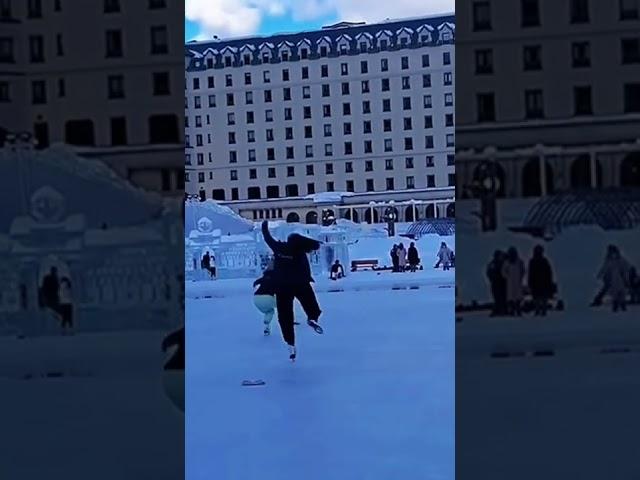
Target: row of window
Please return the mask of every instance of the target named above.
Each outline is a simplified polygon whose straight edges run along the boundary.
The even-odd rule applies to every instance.
[[[371,120],[363,120],[362,134],[373,134],[373,124]],[[443,118],[445,127],[454,127],[454,113],[445,113]],[[382,119],[382,131],[387,132],[393,131],[393,123],[391,118]],[[413,117],[403,117],[403,131],[409,131],[413,130]],[[332,137],[333,133],[333,129],[332,124],[323,124],[323,137]],[[432,115],[424,115],[424,129],[431,129],[434,125]],[[304,125],[304,138],[313,138],[313,125]],[[294,140],[294,132],[293,127],[285,127],[285,140]],[[246,114],[246,124],[250,125],[255,123],[255,113],[249,110]],[[343,124],[343,135],[352,135],[352,125],[350,121]],[[198,128],[203,127],[203,116],[195,115],[195,123],[190,126]],[[266,141],[274,141],[274,129],[266,129],[265,132]],[[255,142],[255,130],[247,130],[247,141],[251,143]],[[228,114],[227,120],[229,125],[236,125],[235,114]],[[211,118],[209,114],[205,115],[206,125],[211,125]],[[185,127],[190,127],[189,116],[185,116]],[[208,134],[208,144],[212,143],[211,134]]]
[[[491,0],[479,0],[473,2],[472,10],[473,22],[473,30],[477,32],[493,30],[492,21]],[[521,27],[536,27],[541,26],[541,19],[540,0],[520,0],[520,23]],[[590,5],[593,0],[569,0],[568,16],[570,24],[583,24],[591,22],[591,10]],[[637,0],[617,0],[619,18],[621,21],[628,20],[638,20],[640,17],[640,2]]]
[[[434,156],[428,154],[425,158],[425,168],[435,168],[435,162]],[[375,165],[374,160],[365,160],[363,172],[373,172]],[[323,163],[325,174],[330,175],[335,174],[333,162]],[[406,157],[404,160],[404,169],[413,169],[415,165],[414,161],[414,157]],[[312,176],[316,174],[315,164],[306,164],[305,171],[307,176]],[[354,162],[348,161],[344,163],[344,173],[354,173]],[[386,159],[384,164],[386,172],[394,170],[394,159]],[[291,165],[286,167],[286,177],[294,177],[296,174],[296,167]],[[249,179],[258,179],[258,168],[248,168]],[[267,167],[267,178],[276,178],[276,167]],[[447,166],[455,166],[454,154],[447,154],[446,159]],[[231,169],[230,172],[230,180],[238,180],[238,170]],[[209,172],[209,180],[213,180],[213,172]],[[191,161],[188,157],[185,164],[191,165]],[[200,158],[197,165],[203,165],[204,162],[200,163]]]
[[[373,140],[364,140],[362,154],[374,154]],[[434,135],[425,135],[424,149],[435,149],[434,139]],[[389,138],[383,140],[383,151],[386,153],[394,151],[393,140]],[[411,137],[404,137],[404,151],[410,151],[414,150],[414,139]],[[343,155],[354,155],[353,142],[344,142]],[[285,159],[295,159],[295,146],[285,146]],[[445,135],[445,143],[446,147],[455,147],[455,138],[453,133]],[[256,150],[250,148],[247,152],[247,159],[250,163],[257,161]],[[329,157],[334,155],[333,144],[324,144],[324,156]],[[313,145],[305,145],[305,158],[314,158],[314,150]],[[275,148],[266,148],[266,159],[271,161],[276,159]],[[237,163],[238,159],[236,150],[229,150],[229,163]],[[236,137],[235,132],[229,132],[229,144],[232,145],[236,144]],[[185,135],[185,142],[187,147],[191,147],[189,135]],[[202,146],[202,138],[197,138],[197,146]]]
[[[416,188],[416,176],[406,176],[403,187],[396,186],[396,178],[390,177],[386,178],[384,188],[376,190],[375,179],[365,179],[365,186],[364,191],[368,192],[383,191],[391,191],[397,188],[412,189]],[[276,185],[266,186],[266,196],[262,198],[261,187],[257,186],[247,187],[247,200],[255,200],[265,198],[270,199],[281,198],[280,190],[280,186]],[[284,187],[284,197],[296,197],[300,196],[300,192],[298,184],[289,184]],[[437,185],[435,175],[426,175],[426,188],[437,188],[443,185]],[[225,189],[214,189],[212,197],[217,200],[225,200]],[[316,194],[316,182],[310,182],[306,184],[306,195]],[[355,192],[355,180],[345,180],[345,191],[351,192]],[[327,181],[325,184],[325,191],[332,192],[336,190],[334,181]],[[231,200],[239,200],[239,189],[236,187],[231,187]],[[451,173],[447,177],[448,182],[447,186],[455,186],[455,174]],[[199,172],[198,183],[204,183],[204,172]],[[190,183],[189,172],[185,172],[185,182]]]
[[[200,77],[194,76],[190,85],[193,90],[197,90],[204,87]],[[329,64],[324,64],[320,66],[320,78],[330,78]],[[291,72],[289,68],[285,68],[281,70],[281,77],[283,82],[287,82],[291,81]],[[380,61],[380,72],[384,73],[389,71],[389,60],[383,57]],[[309,69],[308,65],[300,68],[300,79],[305,80],[310,78]],[[262,73],[262,82],[266,84],[271,83],[271,70],[264,70]],[[251,72],[245,72],[243,76],[244,80],[244,85],[252,85],[254,78]],[[426,68],[431,66],[430,54],[422,54],[422,68]],[[451,65],[451,56],[450,52],[443,52],[442,60],[443,66]],[[360,62],[360,73],[365,74],[369,73],[369,62],[365,60]],[[341,63],[340,68],[340,76],[345,76],[349,75],[349,63]],[[233,87],[233,73],[225,74],[225,87]],[[401,70],[409,70],[409,57],[401,57]],[[215,77],[210,74],[207,78],[207,88],[215,88]]]
[[[27,0],[26,4],[27,8],[27,18],[32,19],[36,19],[43,18],[44,14],[43,4],[43,0]],[[121,11],[121,0],[103,0],[103,13],[112,13]],[[11,0],[0,1],[0,18],[13,18],[11,4]],[[167,8],[167,0],[148,0],[147,7],[151,10]],[[53,0],[53,11],[58,12],[62,11],[62,0]]]
[[[538,71],[543,69],[543,54],[541,45],[523,45],[522,65],[523,71]],[[582,68],[591,67],[591,53],[590,42],[586,41],[580,41],[571,43],[571,64],[573,68]],[[640,64],[640,37],[634,37],[621,39],[621,62],[623,65],[634,64]],[[494,74],[493,50],[484,48],[475,50],[475,73],[480,75],[483,74]]]
[[[150,27],[150,48],[149,53],[153,55],[169,54],[169,47],[168,30],[165,25],[156,25]],[[105,58],[120,58],[124,56],[124,46],[122,36],[122,31],[118,29],[113,29],[105,31]],[[45,62],[45,37],[42,35],[30,35],[28,38],[29,52],[29,61],[32,63],[41,63]],[[0,63],[15,63],[14,44],[14,38],[0,35]],[[63,37],[60,33],[55,35],[55,54],[59,57],[64,56],[64,46]]]
[[[524,93],[524,105],[525,119],[540,119],[545,118],[544,99],[544,93],[542,89],[527,89]],[[573,114],[576,116],[594,114],[593,103],[593,94],[591,85],[584,85],[573,87],[573,103],[574,107]],[[476,95],[477,117],[478,122],[491,122],[496,121],[496,98],[494,92],[483,92]],[[625,113],[640,113],[640,83],[633,83],[623,85],[623,107]]]
[[[382,112],[388,112],[392,111],[392,102],[391,98],[381,99]],[[453,106],[453,92],[448,92],[443,94],[443,102],[444,106]],[[428,109],[433,107],[433,98],[431,94],[423,95],[423,107]],[[402,110],[412,110],[412,104],[411,97],[402,97]],[[371,101],[365,99],[362,103],[362,114],[371,114]],[[226,95],[226,107],[236,106],[235,98],[235,94],[231,93]],[[330,104],[323,104],[322,109],[323,117],[332,117],[332,109]],[[201,95],[193,97],[193,109],[199,109],[203,108]],[[351,102],[343,102],[342,107],[342,115],[351,115]],[[293,120],[293,109],[290,107],[284,107],[284,120]],[[303,118],[307,119],[312,118],[312,106],[303,106]],[[208,105],[211,109],[217,107],[216,95],[208,95]],[[269,122],[273,122],[273,110],[268,108],[265,112],[265,121]],[[254,100],[253,95],[245,95],[245,105],[252,105]],[[233,124],[235,117],[235,112],[228,112],[228,124]],[[271,103],[272,95],[268,95],[271,100],[265,103]],[[249,94],[253,92],[245,92]]]

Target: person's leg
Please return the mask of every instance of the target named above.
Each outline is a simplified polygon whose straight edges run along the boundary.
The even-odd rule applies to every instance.
[[[317,321],[321,313],[321,311],[312,287],[310,284],[304,284],[299,286],[295,294],[295,296],[300,303],[308,319],[318,322]]]
[[[281,290],[276,296],[276,305],[279,323],[284,341],[289,345],[294,346],[295,344],[294,317],[294,304],[293,306],[294,297],[293,292],[286,290]]]

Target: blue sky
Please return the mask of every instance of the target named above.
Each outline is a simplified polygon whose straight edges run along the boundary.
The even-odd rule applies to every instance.
[[[374,23],[390,18],[395,19],[455,12],[455,0],[261,0],[185,0],[185,41],[211,38],[215,34],[221,39],[252,35],[266,35],[281,32],[294,32],[314,29],[340,21],[364,21]]]

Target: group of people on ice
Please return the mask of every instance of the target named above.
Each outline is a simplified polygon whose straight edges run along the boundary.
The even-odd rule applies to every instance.
[[[288,347],[289,353],[289,358],[293,361],[296,357],[294,306],[294,299],[299,301],[307,317],[307,323],[317,334],[322,334],[323,330],[318,321],[322,312],[319,306],[313,289],[311,285],[314,281],[311,275],[311,270],[307,255],[311,252],[319,249],[321,245],[319,241],[294,233],[289,236],[286,241],[278,241],[274,239],[268,229],[268,222],[264,221],[261,227],[265,241],[274,254],[273,261],[268,264],[262,276],[254,282],[254,287],[258,287],[254,292],[254,302],[256,306],[264,315],[264,334],[268,336],[271,332],[271,322],[277,309],[277,317],[283,338]]]
[[[390,251],[390,255],[392,262],[392,272],[402,272],[409,271],[414,272],[420,268],[421,260],[417,249],[414,242],[411,242],[408,249],[405,248],[402,242],[398,244],[394,244]],[[447,246],[446,242],[442,242],[439,250],[436,256],[437,261],[433,268],[438,268],[442,266],[443,270],[448,270],[455,266],[455,253]]]

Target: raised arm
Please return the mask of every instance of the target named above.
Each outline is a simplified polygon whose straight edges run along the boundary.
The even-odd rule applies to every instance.
[[[280,252],[281,248],[281,243],[274,239],[268,229],[268,221],[264,220],[262,223],[261,228],[265,241],[274,253]]]

